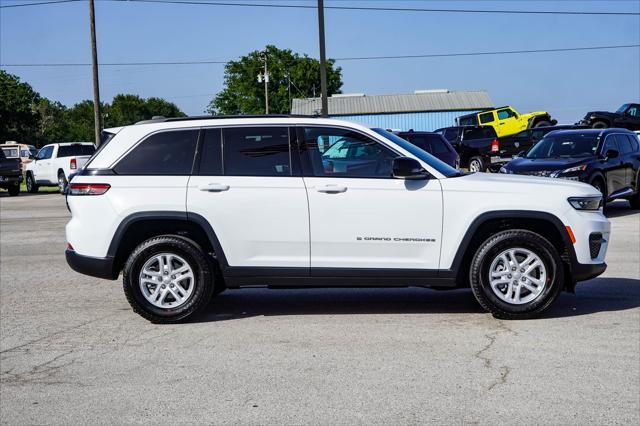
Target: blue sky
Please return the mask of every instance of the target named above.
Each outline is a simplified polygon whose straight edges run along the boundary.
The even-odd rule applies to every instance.
[[[574,122],[590,109],[616,109],[621,103],[640,99],[640,48],[618,50],[469,57],[340,62],[343,72],[343,92],[361,92],[372,94],[411,92],[416,89],[487,90],[496,105],[509,104],[522,111],[547,110],[562,122]],[[640,44],[640,16],[483,15],[427,13],[340,11],[326,10],[327,57],[340,57],[538,49],[590,46]],[[219,60],[232,59],[269,44],[318,57],[317,18],[314,10],[224,7],[104,2],[96,0],[96,12],[99,58],[102,62],[145,61]],[[81,2],[46,6],[0,9],[0,63],[90,62],[88,4]],[[212,97],[223,86],[223,65],[103,67],[101,71],[102,99],[108,101],[117,93],[134,93],[144,97],[157,96],[173,101],[188,114],[201,114]],[[326,5],[372,5],[402,7],[607,11],[640,12],[639,0],[607,1],[337,1],[325,0]],[[43,95],[69,105],[92,97],[91,67],[23,68],[2,68],[18,75]],[[272,1],[266,3],[315,4],[309,1]],[[0,0],[2,6],[26,1]]]

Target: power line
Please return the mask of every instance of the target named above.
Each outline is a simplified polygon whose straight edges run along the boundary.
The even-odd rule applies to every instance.
[[[400,55],[388,56],[351,57],[335,58],[336,61],[376,60],[389,59],[431,58],[446,57],[474,56],[519,54],[534,53],[562,52],[573,51],[582,51],[597,50],[629,48],[640,47],[640,43],[633,45],[602,46],[590,47],[581,47],[567,48],[545,49],[520,50],[506,51],[484,52],[449,53],[441,54]]]
[[[533,14],[550,15],[581,15],[604,16],[640,16],[640,12],[607,12],[573,11],[555,11],[545,10],[541,11],[474,9],[462,9],[418,8],[414,7],[408,8],[380,7],[376,6],[325,6],[324,8],[328,10],[374,11],[411,12],[446,13],[499,14],[524,14],[529,15]],[[187,0],[183,1],[177,0],[101,0],[103,1],[127,3],[137,3],[187,5],[216,6],[241,7],[275,8],[296,9],[317,9],[315,5],[291,4],[270,4],[237,2],[225,2],[194,0]]]
[[[529,15],[533,14],[548,15],[570,15],[605,16],[640,16],[640,12],[607,12],[573,11],[556,11],[544,10],[540,11],[528,10],[503,10],[481,9],[464,9],[418,8],[414,7],[406,8],[358,6],[325,6],[325,9],[330,10],[373,11],[440,13],[492,14],[522,14]],[[291,4],[277,4],[257,3],[235,2],[223,2],[188,0],[97,0],[103,2],[126,3],[144,3],[211,6],[242,7],[275,8],[298,9],[316,9],[315,5]],[[11,8],[82,2],[87,0],[52,0],[47,1],[6,5],[0,5],[1,9]]]
[[[7,5],[0,5],[0,8],[16,8],[21,7],[38,6],[54,4],[66,3],[70,3],[84,1],[86,0],[51,0],[53,1],[48,1],[28,3],[23,3]]]
[[[628,45],[620,45],[564,48],[542,49],[516,50],[506,51],[464,52],[452,53],[430,54],[402,55],[376,56],[344,57],[340,57],[333,59],[336,61],[351,61],[374,60],[399,59],[426,58],[454,57],[471,56],[501,55],[541,53],[605,50],[617,49],[636,48],[640,47],[640,44],[632,44]],[[101,66],[158,66],[224,64],[228,61],[210,61],[206,60],[200,61],[195,60],[193,61],[149,62],[110,62],[100,63]],[[91,66],[91,63],[19,63],[15,64],[0,64],[0,67],[76,67]]]

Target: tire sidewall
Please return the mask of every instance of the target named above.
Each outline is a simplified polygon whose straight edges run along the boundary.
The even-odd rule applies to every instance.
[[[483,172],[483,161],[479,158],[475,157],[471,159],[469,163],[469,169],[470,171],[479,172]],[[477,170],[472,170],[472,164],[475,164],[473,163],[477,163]]]
[[[471,273],[473,281],[475,279],[483,296],[488,302],[499,310],[511,314],[528,314],[543,310],[554,301],[559,293],[563,283],[563,273],[561,261],[555,249],[546,239],[529,232],[524,232],[517,235],[510,235],[506,233],[501,237],[484,243],[481,249],[480,256],[475,259]],[[532,251],[542,260],[547,273],[547,281],[544,289],[540,295],[532,301],[519,305],[507,303],[498,297],[493,291],[490,284],[489,276],[491,264],[497,255],[510,248],[522,248]]]
[[[133,299],[137,308],[145,312],[147,318],[152,320],[156,317],[162,319],[180,320],[192,314],[201,307],[203,299],[210,295],[212,289],[210,268],[198,252],[199,248],[195,247],[187,242],[176,238],[164,238],[160,237],[143,243],[131,255],[125,266],[123,276],[123,283],[125,290]],[[173,253],[183,258],[192,268],[194,272],[194,290],[186,303],[174,308],[165,309],[154,306],[143,296],[139,283],[139,275],[144,264],[152,257],[161,253]]]
[[[27,191],[31,193],[33,193],[37,191],[37,187],[33,175],[29,172],[26,177],[26,183]]]

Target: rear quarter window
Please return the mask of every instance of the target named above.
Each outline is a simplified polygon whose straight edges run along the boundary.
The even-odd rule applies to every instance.
[[[113,170],[118,174],[129,175],[189,175],[192,169],[199,130],[175,130],[173,131],[165,131],[153,134],[138,144],[117,163]]]

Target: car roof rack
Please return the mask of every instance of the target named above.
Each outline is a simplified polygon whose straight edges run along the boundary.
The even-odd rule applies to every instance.
[[[144,120],[134,123],[137,124],[144,124],[168,122],[190,121],[201,120],[224,119],[239,119],[246,118],[244,119],[259,118],[316,118],[320,116],[316,115],[306,115],[284,114],[261,114],[259,115],[207,115],[199,116],[173,117],[169,118],[162,116],[154,116],[149,120]]]

